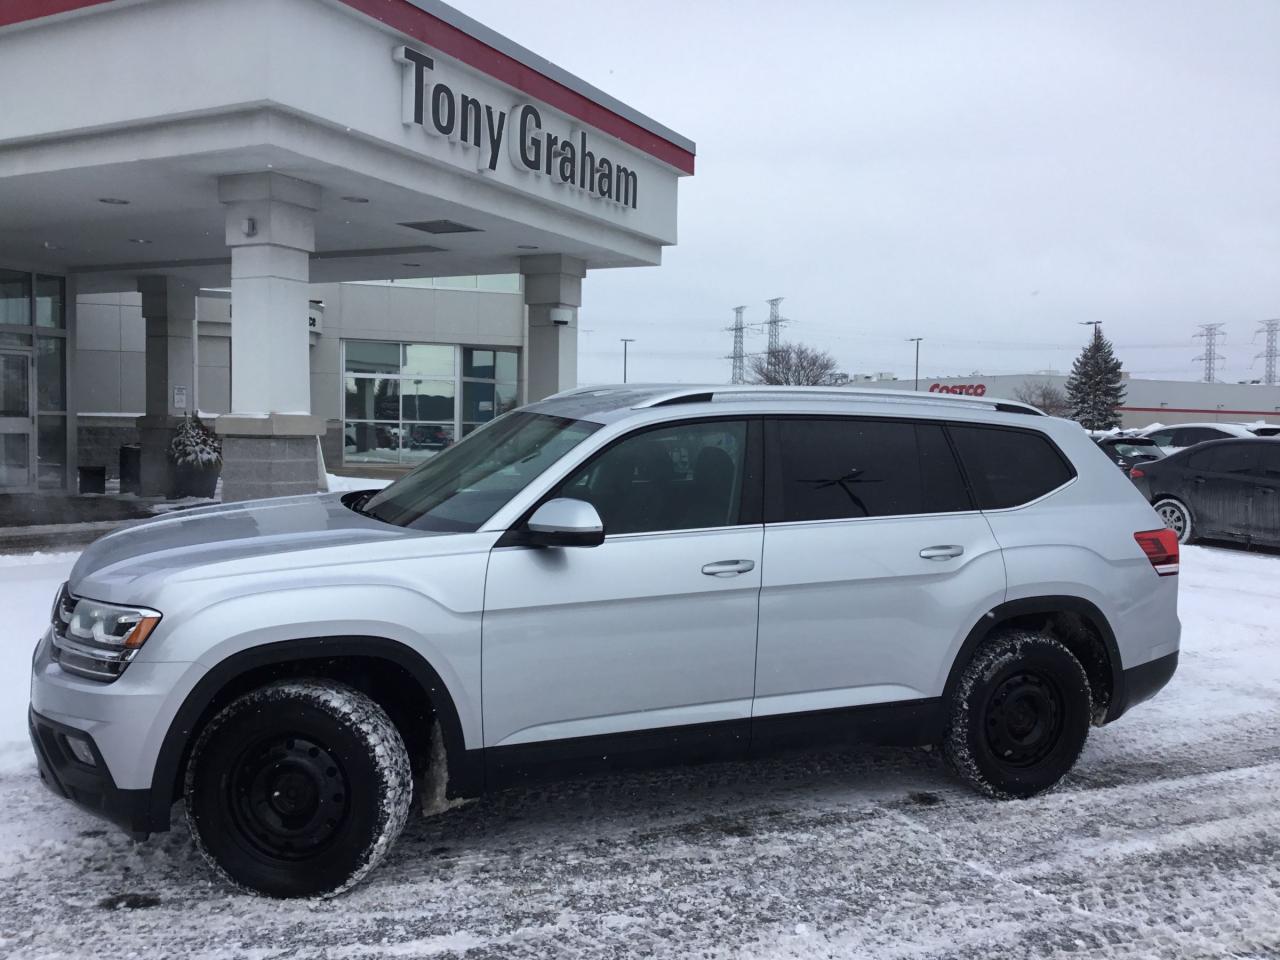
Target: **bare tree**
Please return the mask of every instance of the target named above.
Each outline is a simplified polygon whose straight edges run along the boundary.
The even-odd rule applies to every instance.
[[[831,354],[820,349],[797,343],[782,343],[776,350],[764,355],[750,357],[747,374],[747,382],[756,384],[803,386],[818,386],[833,385],[841,382],[837,361]]]
[[[1027,381],[1012,392],[1015,400],[1035,406],[1051,416],[1060,417],[1068,417],[1072,414],[1073,408],[1066,392],[1060,387],[1047,380]]]

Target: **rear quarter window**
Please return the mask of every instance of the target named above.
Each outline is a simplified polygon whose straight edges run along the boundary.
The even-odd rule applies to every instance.
[[[1028,503],[1062,486],[1074,478],[1075,472],[1066,459],[1049,439],[1039,432],[1000,427],[953,425],[949,428],[980,509],[1003,509]]]

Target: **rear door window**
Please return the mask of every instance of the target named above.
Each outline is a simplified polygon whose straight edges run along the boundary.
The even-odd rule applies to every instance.
[[[952,424],[949,429],[980,507],[984,509],[1002,509],[1028,503],[1064,485],[1075,476],[1074,470],[1052,442],[1040,432],[999,427],[960,425]]]
[[[1230,435],[1223,431],[1205,427],[1189,427],[1176,430],[1174,436],[1174,446],[1186,447],[1211,440],[1226,438]]]
[[[940,424],[905,421],[862,420],[853,418],[779,418],[770,422],[771,470],[765,484],[771,500],[768,518],[772,523],[944,513],[973,509],[963,479]]]
[[[1208,464],[1204,469],[1217,474],[1234,475],[1248,475],[1254,473],[1258,461],[1256,445],[1251,440],[1237,443],[1216,444],[1208,452]]]

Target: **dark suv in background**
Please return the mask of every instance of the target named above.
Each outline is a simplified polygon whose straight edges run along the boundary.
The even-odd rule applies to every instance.
[[[1280,437],[1258,437],[1251,439],[1218,440],[1202,443],[1159,460],[1133,467],[1129,475],[1183,544],[1199,538],[1230,540],[1247,544],[1280,546]]]

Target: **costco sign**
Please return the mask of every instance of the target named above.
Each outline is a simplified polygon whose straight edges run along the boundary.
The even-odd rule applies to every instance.
[[[934,382],[929,388],[928,392],[977,396],[985,395],[987,388],[985,383],[946,385]]]

